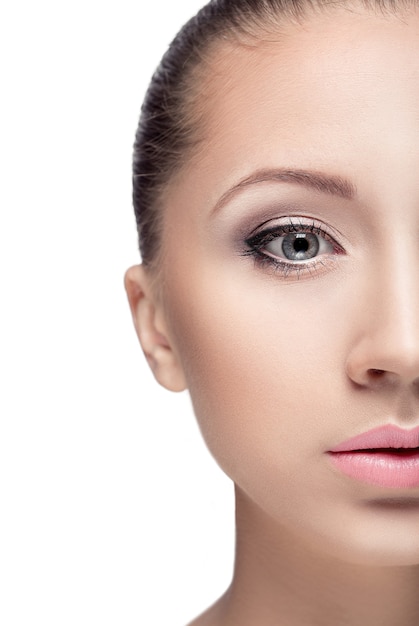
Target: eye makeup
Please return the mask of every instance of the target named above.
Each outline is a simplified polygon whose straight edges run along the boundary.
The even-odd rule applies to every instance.
[[[308,218],[293,216],[281,221],[275,220],[269,220],[255,229],[251,233],[245,240],[245,248],[242,252],[242,256],[252,257],[257,268],[278,271],[284,278],[293,277],[300,278],[302,274],[312,277],[335,266],[336,256],[345,254],[344,248],[336,241],[336,237],[331,235],[330,230],[325,224]]]

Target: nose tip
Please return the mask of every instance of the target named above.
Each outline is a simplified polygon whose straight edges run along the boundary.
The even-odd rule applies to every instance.
[[[352,351],[346,363],[346,373],[353,382],[363,387],[378,388],[385,386],[393,387],[400,385],[419,388],[419,343],[403,345],[401,341],[394,341],[391,346],[391,337],[387,337],[388,341],[381,341],[371,336],[366,340],[357,345],[356,349]]]

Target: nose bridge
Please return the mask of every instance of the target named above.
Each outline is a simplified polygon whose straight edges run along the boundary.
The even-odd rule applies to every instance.
[[[365,379],[366,373],[379,371],[393,373],[406,382],[412,382],[419,379],[419,246],[417,242],[419,233],[414,237],[412,233],[396,236],[393,230],[390,243],[384,246],[388,253],[383,256],[377,254],[376,261],[370,267],[370,273],[366,272],[363,293],[358,304],[360,312],[361,336],[351,355],[349,363],[350,375],[359,382]]]
[[[392,350],[411,355],[419,354],[419,259],[418,232],[415,237],[411,232],[398,234],[394,232],[385,248],[388,252],[384,267],[376,271],[377,288],[376,299],[376,321],[381,339],[393,346]]]

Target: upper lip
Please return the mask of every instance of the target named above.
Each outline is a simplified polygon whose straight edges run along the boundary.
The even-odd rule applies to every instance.
[[[339,452],[380,448],[414,448],[419,447],[419,426],[409,430],[404,429],[388,423],[387,425],[379,427],[353,437],[337,445],[329,452]]]

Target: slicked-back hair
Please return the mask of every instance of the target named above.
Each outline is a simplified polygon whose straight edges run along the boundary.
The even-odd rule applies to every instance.
[[[212,45],[222,41],[236,41],[240,46],[240,40],[251,36],[256,37],[263,31],[267,32],[283,22],[301,22],[308,13],[332,9],[337,6],[359,6],[382,13],[398,13],[407,8],[417,6],[417,0],[210,0],[180,31],[173,40],[153,76],[143,104],[135,140],[133,162],[133,201],[138,232],[139,246],[143,265],[154,268],[158,263],[163,207],[163,194],[172,178],[185,164],[199,136],[196,117],[192,113],[192,104],[197,93],[198,71],[206,52]]]

